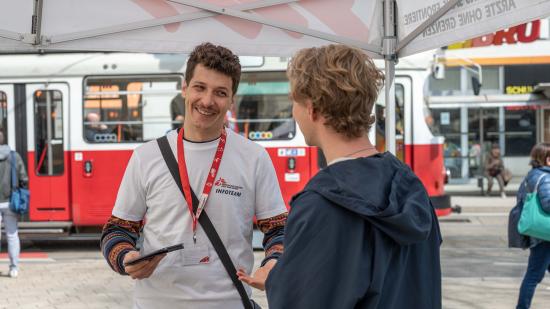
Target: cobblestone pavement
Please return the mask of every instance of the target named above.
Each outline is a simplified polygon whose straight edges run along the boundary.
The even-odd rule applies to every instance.
[[[527,264],[528,252],[506,248],[506,234],[507,212],[514,204],[513,198],[453,197],[453,204],[460,204],[463,209],[463,214],[455,214],[441,219],[441,228],[444,240],[441,252],[443,276],[443,303],[445,309],[470,309],[474,308],[487,309],[514,308],[521,280]],[[20,309],[33,308],[77,309],[84,308],[131,308],[133,283],[130,278],[117,275],[107,267],[95,244],[84,248],[72,244],[65,246],[62,250],[54,249],[44,250],[46,254],[23,257],[20,267],[20,277],[13,279],[7,277],[8,264],[5,255],[0,255],[0,308]],[[532,308],[537,309],[548,309],[550,302],[550,273],[537,288]],[[265,293],[255,291],[254,298],[263,308],[267,308]],[[255,252],[255,258],[258,263],[261,259],[263,252]],[[23,246],[23,252],[28,255],[31,248]]]
[[[0,309],[7,309],[54,308],[59,309],[102,308],[132,308],[133,280],[128,277],[116,274],[108,267],[99,253],[90,252],[87,257],[82,257],[75,260],[64,255],[57,258],[43,258],[21,259],[19,276],[13,279],[8,277],[8,262],[4,259],[0,259]],[[267,308],[267,303],[264,292],[255,291],[254,298],[262,307]],[[262,253],[256,251],[256,260],[261,261]]]
[[[17,309],[43,308],[66,309],[97,308],[131,308],[133,281],[127,277],[120,276],[111,271],[99,255],[95,258],[68,260],[22,262],[20,276],[15,279],[7,278],[6,262],[0,262],[1,275],[0,280],[0,308]],[[444,308],[448,309],[471,308],[513,308],[515,303],[521,278],[477,277],[456,277],[443,279]],[[550,281],[547,277],[542,285],[538,287],[532,308],[547,308],[550,301]],[[263,308],[268,308],[264,292],[255,291],[254,298]],[[258,261],[263,253],[257,252],[256,257]]]

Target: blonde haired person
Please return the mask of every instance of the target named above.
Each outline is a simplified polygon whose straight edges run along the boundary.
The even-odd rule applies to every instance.
[[[383,76],[368,56],[360,50],[342,45],[330,45],[324,47],[303,49],[293,57],[288,69],[294,117],[304,134],[307,144],[321,148],[329,163],[327,168],[319,172],[293,200],[285,232],[285,251],[267,278],[266,289],[270,308],[382,308],[386,309],[409,308],[428,309],[441,307],[441,278],[439,248],[441,239],[436,216],[423,185],[410,169],[390,153],[378,153],[368,138],[368,132],[373,124],[372,109],[383,82]]]

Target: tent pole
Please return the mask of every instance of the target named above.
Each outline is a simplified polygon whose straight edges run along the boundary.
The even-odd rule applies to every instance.
[[[395,71],[395,62],[392,60],[385,60],[385,95],[386,109],[385,118],[385,132],[386,150],[390,152],[395,155],[396,153],[396,119],[395,115],[396,111],[395,102],[395,85],[394,81]]]
[[[35,35],[34,40],[34,45],[40,45],[41,43],[41,32],[42,20],[43,4],[43,0],[35,0],[34,3],[34,13],[32,17],[32,25],[31,34]]]
[[[395,73],[395,65],[397,58],[395,50],[397,39],[396,35],[395,10],[395,0],[383,0],[383,8],[384,12],[383,17],[384,36],[383,41],[383,53],[385,60],[385,101],[386,105],[385,112],[385,134],[386,150],[395,155],[396,153],[396,140],[395,93],[394,77]]]

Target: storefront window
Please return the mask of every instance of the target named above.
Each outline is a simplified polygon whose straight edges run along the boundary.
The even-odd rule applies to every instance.
[[[525,107],[505,107],[505,156],[529,156],[531,148],[536,144],[536,111],[528,106]]]
[[[432,109],[431,112],[433,123],[430,127],[434,135],[440,135],[445,136],[444,151],[444,164],[451,174],[451,178],[462,178],[462,160],[461,143],[460,120],[460,109],[456,108],[452,109]]]
[[[482,67],[482,84],[480,93],[501,93],[500,80],[500,67]],[[471,77],[476,76],[477,78],[477,74],[468,71],[467,86],[468,92],[471,93],[472,87],[472,82]]]

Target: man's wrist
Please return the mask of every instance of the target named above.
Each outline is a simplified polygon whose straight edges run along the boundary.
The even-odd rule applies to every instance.
[[[128,275],[125,270],[124,261],[126,254],[132,251],[137,251],[133,248],[126,248],[119,252],[119,253],[117,257],[117,267],[119,271],[118,272],[122,275]]]
[[[272,255],[265,257],[262,261],[260,265],[262,267],[266,265],[269,261],[273,261],[277,262],[281,254],[277,252],[278,253],[273,253]]]

